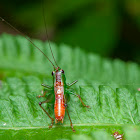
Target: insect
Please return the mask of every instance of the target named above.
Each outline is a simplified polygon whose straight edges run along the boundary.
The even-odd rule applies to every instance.
[[[81,102],[83,106],[89,108],[89,106],[85,105],[80,96],[81,95],[79,95],[75,93],[70,90],[72,85],[74,85],[77,81],[77,80],[69,84],[66,83],[66,79],[65,75],[64,70],[60,68],[57,64],[53,55],[51,47],[49,42],[48,41],[49,45],[53,59],[57,67],[55,67],[55,65],[53,63],[44,52],[37,47],[31,40],[31,39],[26,36],[21,32],[13,26],[8,22],[1,17],[0,18],[0,19],[8,25],[17,32],[21,34],[35,47],[45,56],[52,65],[54,69],[53,73],[52,71],[53,81],[53,86],[51,86],[43,84],[41,85],[44,87],[43,91],[43,95],[41,96],[42,95],[36,96],[39,98],[44,97],[48,98],[45,101],[41,102],[39,102],[39,105],[51,120],[51,126],[50,124],[49,128],[52,128],[54,121],[54,120],[49,114],[42,106],[42,104],[47,103],[54,103],[54,109],[55,119],[55,123],[61,122],[62,123],[63,123],[65,114],[65,110],[67,112],[70,122],[70,123],[72,130],[73,131],[75,132],[67,107],[67,102],[70,94],[77,96]],[[46,26],[46,22],[44,17],[45,28]],[[47,27],[46,30],[46,34],[48,37],[47,32]],[[44,12],[43,13],[44,15]]]
[[[67,113],[69,118],[72,130],[75,131],[73,127],[73,126],[69,113],[67,109],[67,101],[69,94],[72,94],[77,96],[80,100],[83,105],[84,106],[88,108],[90,107],[88,106],[86,106],[83,102],[80,96],[80,95],[74,93],[69,90],[71,86],[75,84],[77,81],[77,80],[73,82],[70,84],[66,84],[66,80],[64,72],[64,70],[63,70],[59,67],[53,69],[55,70],[52,73],[53,79],[53,83],[54,83],[52,87],[48,86],[49,85],[42,84],[42,85],[44,88],[43,95],[41,96],[40,95],[37,97],[41,98],[40,97],[45,97],[47,92],[48,94],[48,99],[46,101],[42,102],[39,103],[40,106],[45,112],[51,120],[51,125],[48,127],[51,128],[54,122],[54,120],[48,113],[41,105],[48,102],[53,101],[53,97],[51,97],[55,95],[54,111],[55,115],[55,123],[61,122],[62,124],[64,119],[65,113],[65,109]],[[54,94],[51,93],[54,92]]]
[[[123,140],[123,134],[119,134],[118,130],[117,132],[113,133],[114,138],[117,140]]]

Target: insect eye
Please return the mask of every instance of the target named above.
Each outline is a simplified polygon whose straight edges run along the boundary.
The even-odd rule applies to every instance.
[[[64,73],[64,70],[61,69],[61,72]]]
[[[52,77],[54,75],[54,71],[52,71]]]

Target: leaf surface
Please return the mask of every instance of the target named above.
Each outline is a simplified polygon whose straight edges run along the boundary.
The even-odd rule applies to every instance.
[[[68,82],[74,81],[75,79],[79,80],[78,84],[73,87],[81,96],[85,104],[89,105],[90,109],[83,107],[78,98],[70,94],[70,100],[68,103],[68,109],[77,134],[80,134],[75,137],[70,127],[70,123],[67,114],[65,115],[64,124],[58,124],[49,130],[48,127],[51,122],[48,117],[39,106],[38,103],[45,100],[45,98],[41,99],[37,99],[36,96],[39,95],[42,89],[41,83],[52,85],[52,78],[50,74],[52,70],[51,64],[33,47],[21,36],[14,37],[6,34],[0,37],[0,56],[1,60],[0,67],[0,73],[2,81],[0,88],[0,138],[9,139],[71,139],[80,138],[82,134],[85,139],[101,139],[102,135],[105,135],[104,139],[113,139],[109,136],[115,131],[119,131],[120,133],[129,132],[123,127],[131,124],[132,128],[137,127],[139,133],[140,103],[140,92],[137,90],[140,84],[140,73],[139,66],[134,63],[125,63],[120,60],[114,60],[114,61],[106,59],[94,54],[88,54],[78,48],[72,49],[64,44],[59,47],[52,43],[52,49],[56,57],[55,57],[58,64],[65,70],[66,76]],[[37,40],[34,42],[52,59],[48,48],[48,44]],[[46,104],[43,106],[48,112],[54,119],[54,113],[53,104]],[[9,49],[11,45],[13,49]],[[136,74],[133,74],[134,70]]]

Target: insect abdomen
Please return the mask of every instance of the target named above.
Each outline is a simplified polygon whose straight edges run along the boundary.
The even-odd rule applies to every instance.
[[[60,99],[56,99],[55,101],[55,105],[54,109],[55,113],[55,117],[57,121],[62,121],[65,115],[65,109],[64,102]]]
[[[61,121],[63,124],[63,119],[65,115],[65,109],[64,94],[64,87],[62,86],[56,86],[55,89],[55,102],[54,109],[56,122],[59,121]]]

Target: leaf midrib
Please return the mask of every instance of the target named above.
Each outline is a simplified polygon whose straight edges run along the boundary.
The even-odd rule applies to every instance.
[[[77,125],[77,127],[80,126],[105,126],[103,127],[108,126],[124,126],[124,124],[103,124],[99,123],[99,124],[90,123],[87,123],[83,124],[74,124],[72,125],[76,127]],[[48,126],[42,126],[38,127],[0,127],[0,130],[7,129],[18,129],[16,130],[23,129],[40,129],[41,128],[46,129],[44,128],[48,129],[50,127]],[[66,127],[70,127],[70,124],[66,124],[64,125],[62,124],[61,126]],[[59,126],[55,126],[55,124],[52,128],[52,129],[55,128],[59,127]],[[136,126],[134,125],[128,125],[131,126]]]

